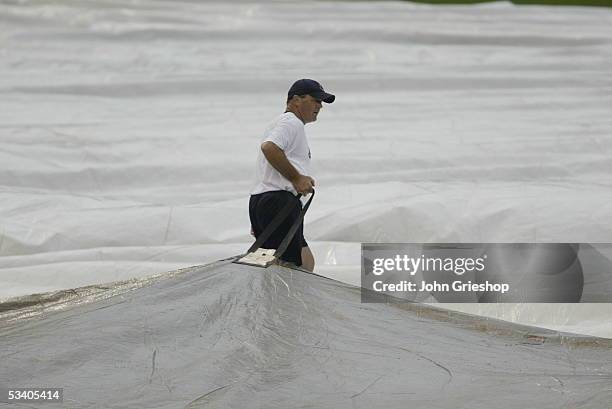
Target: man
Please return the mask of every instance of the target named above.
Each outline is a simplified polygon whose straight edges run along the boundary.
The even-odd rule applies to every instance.
[[[319,83],[311,79],[300,79],[291,86],[288,93],[286,111],[272,122],[265,131],[257,161],[257,184],[250,194],[249,211],[253,234],[258,237],[279,212],[291,201],[294,205],[289,215],[267,241],[263,244],[262,248],[277,249],[290,228],[298,217],[302,207],[301,201],[295,196],[299,193],[305,195],[312,192],[315,182],[310,173],[310,165],[311,155],[305,133],[305,124],[316,121],[318,114],[322,108],[322,102],[331,103],[335,100],[335,96],[326,92]],[[310,271],[314,271],[314,257],[303,235],[303,221],[281,259],[295,264]]]

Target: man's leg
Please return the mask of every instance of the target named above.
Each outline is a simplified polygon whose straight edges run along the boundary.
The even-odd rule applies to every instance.
[[[290,192],[282,191],[273,191],[251,196],[250,204],[249,208],[251,221],[255,236],[258,237],[263,231],[282,210],[289,201],[295,201],[295,206],[291,212],[262,246],[263,248],[274,249],[278,248],[284,238],[298,216],[300,212],[301,204]],[[303,240],[301,225],[285,252],[281,257],[282,260],[301,266],[302,262],[301,257],[302,240]]]
[[[301,267],[311,272],[313,272],[315,263],[314,257],[309,247],[305,246],[307,247],[302,247],[301,251],[301,255],[302,263]]]

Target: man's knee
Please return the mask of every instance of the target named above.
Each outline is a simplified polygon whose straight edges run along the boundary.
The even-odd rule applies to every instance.
[[[309,247],[302,247],[301,252],[302,263],[301,267],[309,271],[314,271],[315,262],[313,254],[310,249]]]

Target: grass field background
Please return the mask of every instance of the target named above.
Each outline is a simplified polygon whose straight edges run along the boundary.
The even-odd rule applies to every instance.
[[[570,6],[584,6],[607,7],[612,7],[612,0],[510,0],[511,3],[518,5],[547,5]],[[433,4],[469,4],[486,3],[492,1],[486,0],[410,0],[414,2]]]

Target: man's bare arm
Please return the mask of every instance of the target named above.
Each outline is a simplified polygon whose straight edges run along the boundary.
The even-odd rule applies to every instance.
[[[314,185],[314,179],[308,176],[301,175],[289,161],[282,149],[272,142],[268,141],[261,144],[261,149],[265,157],[272,166],[284,177],[291,182],[298,193],[306,194],[312,192]]]

